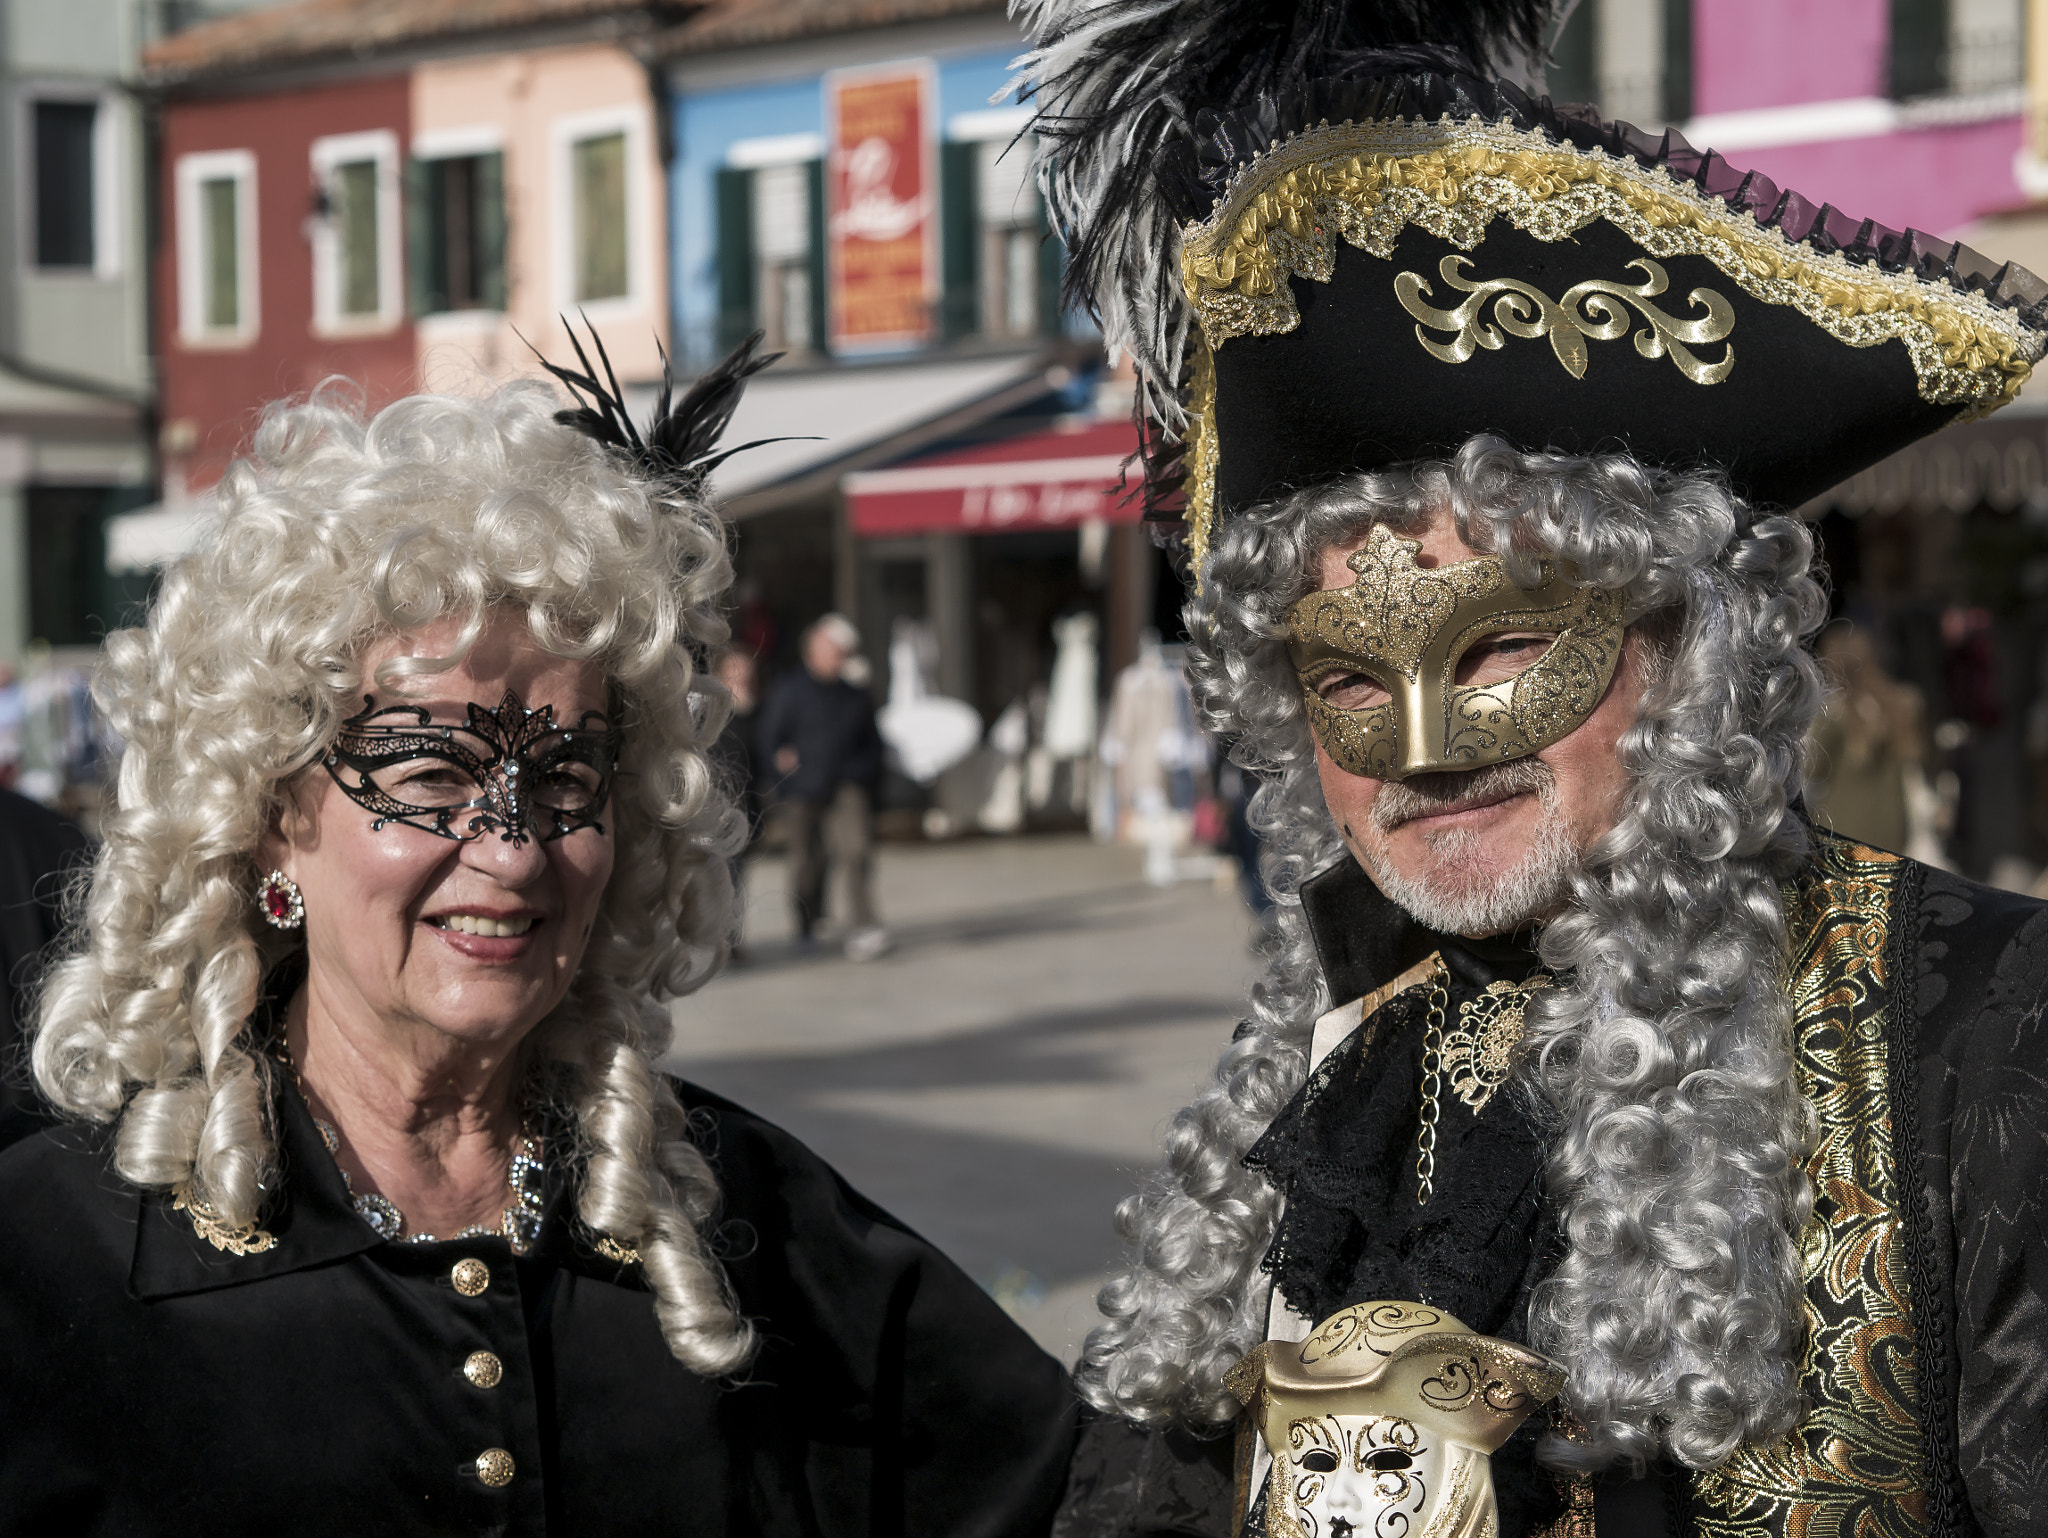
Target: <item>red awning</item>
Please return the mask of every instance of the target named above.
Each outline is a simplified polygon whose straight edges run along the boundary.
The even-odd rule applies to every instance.
[[[1143,515],[1139,498],[1126,495],[1137,483],[1135,464],[1130,487],[1118,491],[1125,464],[1138,447],[1135,427],[1126,420],[1044,431],[967,448],[930,453],[889,468],[851,473],[844,480],[852,529],[857,536],[890,536],[942,531],[990,533],[1073,527],[1088,521],[1135,522]]]

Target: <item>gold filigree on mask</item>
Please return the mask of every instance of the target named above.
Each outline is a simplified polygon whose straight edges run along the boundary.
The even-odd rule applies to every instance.
[[[1425,569],[1414,560],[1421,546],[1378,525],[1347,564],[1359,575],[1350,587],[1311,592],[1288,610],[1291,654],[1312,728],[1331,759],[1347,773],[1378,779],[1402,779],[1425,772],[1470,769],[1531,755],[1575,730],[1599,704],[1618,664],[1625,629],[1620,595],[1582,587],[1553,572],[1537,588],[1520,588],[1497,557]],[[1525,631],[1556,636],[1540,658],[1509,679],[1485,686],[1455,684],[1457,664],[1470,646],[1490,635]],[[1343,673],[1360,673],[1386,689],[1390,698],[1373,706],[1344,710],[1325,701],[1317,686]]]
[[[1710,363],[1693,354],[1689,347],[1726,341],[1735,326],[1735,313],[1726,298],[1706,288],[1693,288],[1687,299],[1706,314],[1694,320],[1678,319],[1649,301],[1667,290],[1670,279],[1661,265],[1645,258],[1629,262],[1626,269],[1644,272],[1644,281],[1634,286],[1595,278],[1576,283],[1556,302],[1529,284],[1511,278],[1472,282],[1463,275],[1472,262],[1453,253],[1438,263],[1442,281],[1468,297],[1453,309],[1441,310],[1423,302],[1432,289],[1421,274],[1403,271],[1394,277],[1394,291],[1403,308],[1420,322],[1415,332],[1425,350],[1442,361],[1458,365],[1481,349],[1498,350],[1504,345],[1501,333],[1532,340],[1547,336],[1560,363],[1575,380],[1585,376],[1588,340],[1611,341],[1627,335],[1633,323],[1632,308],[1647,324],[1633,336],[1637,352],[1648,359],[1667,356],[1687,379],[1702,386],[1720,383],[1734,369],[1733,343],[1725,345],[1721,358]],[[1455,333],[1449,342],[1436,341],[1423,328]],[[1493,300],[1491,325],[1482,317],[1488,300]]]

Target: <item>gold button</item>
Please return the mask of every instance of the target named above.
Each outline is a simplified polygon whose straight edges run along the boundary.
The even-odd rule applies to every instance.
[[[480,1350],[469,1354],[462,1367],[463,1374],[469,1383],[476,1387],[488,1389],[494,1387],[501,1381],[503,1374],[502,1362],[493,1352]]]
[[[479,1455],[476,1461],[476,1473],[483,1484],[494,1488],[501,1487],[511,1482],[516,1470],[515,1461],[510,1453],[501,1448],[489,1448]]]
[[[457,1292],[466,1297],[474,1297],[484,1292],[490,1284],[490,1270],[486,1263],[474,1258],[466,1258],[457,1262],[452,1269],[451,1280]]]

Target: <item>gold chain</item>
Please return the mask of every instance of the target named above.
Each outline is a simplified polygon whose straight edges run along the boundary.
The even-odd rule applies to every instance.
[[[1432,973],[1422,1057],[1422,1102],[1417,1158],[1418,1205],[1426,1205],[1433,1193],[1436,1137],[1440,1110],[1440,1081],[1448,996],[1446,985],[1447,972],[1439,955]]]

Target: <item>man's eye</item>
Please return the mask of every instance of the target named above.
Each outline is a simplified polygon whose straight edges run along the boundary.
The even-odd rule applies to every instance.
[[[1305,1471],[1325,1474],[1335,1472],[1338,1467],[1338,1461],[1335,1455],[1327,1450],[1318,1448],[1308,1452],[1300,1459],[1300,1467]]]
[[[1369,708],[1385,702],[1391,697],[1386,688],[1367,675],[1357,672],[1335,672],[1316,680],[1314,687],[1320,698],[1335,710],[1355,710]]]
[[[1504,635],[1485,638],[1469,647],[1458,661],[1455,679],[1457,684],[1483,686],[1513,677],[1542,657],[1554,643],[1556,638],[1546,634],[1530,635]]]

